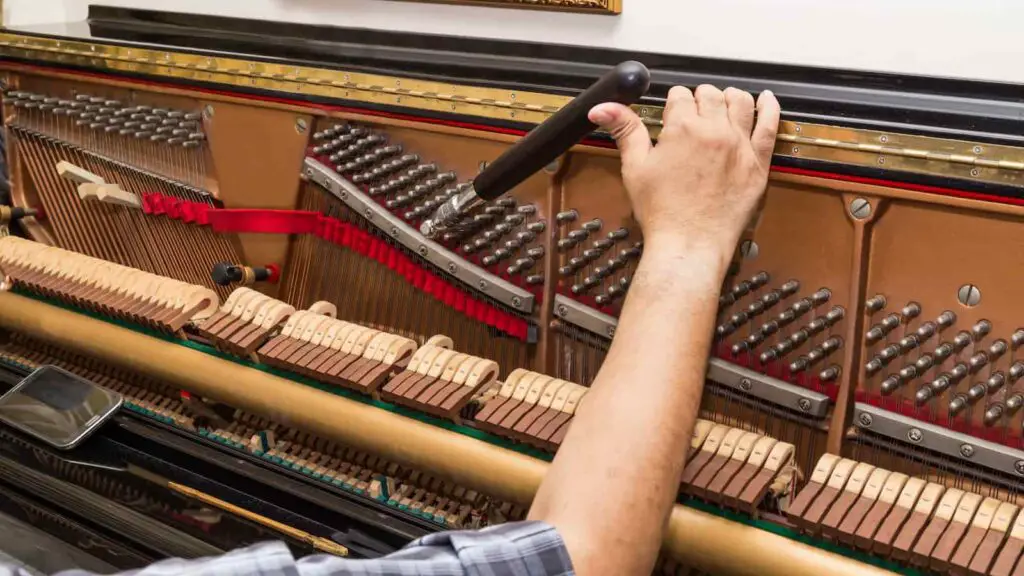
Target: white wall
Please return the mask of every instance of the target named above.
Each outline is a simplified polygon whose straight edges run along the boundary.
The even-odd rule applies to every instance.
[[[386,0],[163,0],[157,3],[140,0],[93,0],[105,4],[276,20],[577,44],[705,56],[1024,83],[1024,44],[1020,40],[1020,25],[1024,20],[1024,3],[1019,0],[751,0],[624,0],[624,13],[617,17],[397,2]],[[84,19],[88,0],[4,0],[7,25]]]

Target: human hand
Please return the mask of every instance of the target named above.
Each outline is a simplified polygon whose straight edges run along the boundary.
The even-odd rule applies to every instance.
[[[676,86],[670,90],[663,116],[664,125],[657,145],[652,145],[647,129],[631,108],[615,103],[600,104],[590,111],[590,120],[610,132],[620,149],[623,179],[632,203],[634,214],[644,233],[645,250],[663,247],[702,254],[721,259],[723,270],[731,258],[741,233],[752,217],[765,189],[780,116],[780,104],[770,91],[761,92],[756,104],[757,118],[755,127],[755,102],[750,94],[731,87],[722,92],[711,85],[700,85],[693,94],[688,88]]]

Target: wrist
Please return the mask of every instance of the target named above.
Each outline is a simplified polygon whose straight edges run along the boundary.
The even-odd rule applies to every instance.
[[[735,241],[727,240],[715,235],[676,234],[659,233],[644,236],[644,259],[664,261],[667,265],[670,261],[691,269],[703,269],[706,276],[720,283],[723,279],[735,252]]]

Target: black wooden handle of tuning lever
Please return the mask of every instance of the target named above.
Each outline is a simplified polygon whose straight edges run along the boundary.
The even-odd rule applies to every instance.
[[[613,102],[628,105],[636,102],[648,91],[651,74],[643,64],[633,61],[626,61],[618,65],[540,125],[535,128],[490,164],[473,180],[471,188],[462,191],[440,206],[432,216],[421,225],[421,232],[429,237],[454,224],[463,215],[476,206],[486,201],[495,200],[523,181],[548,165],[597,128],[588,118],[590,110],[600,103]]]
[[[619,64],[547,120],[535,128],[498,158],[489,164],[473,181],[473,187],[478,197],[487,201],[495,200],[530,176],[542,169],[597,128],[588,118],[589,111],[596,105],[607,102],[615,102],[626,105],[634,104],[646,93],[650,83],[650,73],[643,63],[628,61]]]

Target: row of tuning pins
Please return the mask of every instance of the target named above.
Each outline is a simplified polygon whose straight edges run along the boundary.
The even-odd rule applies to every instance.
[[[792,279],[775,288],[760,293],[770,283],[770,275],[763,271],[736,285],[719,299],[719,312],[723,317],[731,307],[749,300],[749,304],[724,318],[716,327],[715,338],[720,341],[727,339],[747,325],[750,333],[730,346],[729,351],[735,358],[745,353],[755,355],[763,367],[775,362],[789,362],[786,366],[789,372],[795,375],[818,369],[818,379],[824,383],[837,381],[843,372],[840,364],[831,364],[819,369],[826,360],[840,350],[844,343],[842,337],[831,334],[832,329],[846,316],[843,306],[833,306],[821,315],[817,312],[831,300],[832,294],[828,288],[822,288],[787,305],[786,301],[798,296],[801,286],[798,280]],[[778,314],[758,325],[758,321],[779,306],[784,306]],[[794,359],[789,356],[810,342],[811,348]],[[809,315],[811,320],[804,321]]]
[[[454,171],[441,172],[435,163],[422,163],[418,154],[405,154],[401,145],[388,143],[387,136],[362,127],[340,124],[314,134],[314,155],[326,156],[334,169],[355,184],[362,186],[370,196],[378,199],[389,209],[408,221],[420,220],[430,215],[445,201],[466,189],[468,183],[459,184],[457,175]],[[544,245],[536,245],[547,224],[539,219],[535,205],[519,205],[514,198],[506,197],[483,206],[441,237],[443,243],[468,255],[475,255],[484,266],[503,266],[502,271],[509,277],[520,277],[527,285],[541,285],[545,277],[536,271],[544,257]]]
[[[420,219],[429,215],[446,200],[461,190],[461,186],[454,186],[458,176],[453,172],[438,173],[438,166],[433,163],[423,163],[418,154],[406,154],[400,144],[389,143],[386,135],[358,126],[339,124],[313,134],[313,140],[319,143],[313,147],[313,154],[326,158],[334,170],[365,190],[372,197],[377,198],[389,209],[408,221]]]
[[[143,105],[125,106],[118,100],[84,94],[78,94],[70,100],[24,91],[7,91],[5,95],[6,100],[16,108],[39,111],[55,118],[66,117],[70,119],[73,126],[107,134],[147,140],[185,148],[199,147],[206,137],[202,130],[200,113]],[[61,128],[56,124],[49,126],[44,124],[31,127],[59,138],[63,136],[75,137],[73,134],[55,134]]]
[[[643,241],[630,241],[630,231],[624,226],[604,233],[601,219],[591,219],[574,227],[580,218],[578,211],[573,209],[555,214],[556,225],[563,231],[556,245],[558,250],[564,257],[558,272],[561,277],[572,281],[569,289],[574,296],[592,296],[598,305],[604,307],[612,305],[625,297],[632,279],[632,274],[642,254]]]
[[[545,253],[542,234],[548,225],[539,217],[535,204],[519,204],[514,198],[504,197],[484,206],[475,213],[468,216],[459,227],[458,231],[447,232],[441,239],[463,242],[460,249],[465,255],[479,255],[479,262],[486,267],[504,266],[503,272],[510,277],[521,276],[526,284],[534,286],[543,284],[544,275],[537,270],[542,266]]]
[[[986,347],[982,343],[992,330],[991,322],[983,319],[976,322],[970,329],[957,332],[950,340],[942,340],[931,351],[923,352],[925,346],[933,339],[941,339],[941,334],[956,324],[956,314],[947,309],[935,319],[923,322],[912,331],[908,325],[922,313],[920,305],[911,301],[897,313],[888,314],[868,329],[864,340],[870,346],[886,342],[885,346],[865,364],[865,373],[869,378],[881,373],[885,368],[915,352],[917,356],[893,373],[886,374],[879,387],[882,396],[890,396],[909,384],[937,370],[949,360],[956,363],[918,388],[914,394],[915,405],[924,406],[949,391],[954,391],[947,406],[950,417],[955,417],[982,401],[1014,386],[1024,375],[1024,363],[1016,360],[1013,355],[1024,343],[1024,329],[1017,329],[1008,340],[996,339]],[[990,427],[1004,416],[1011,416],[1024,406],[1024,394],[1015,392],[993,402],[986,409],[983,422]],[[881,313],[886,304],[884,296],[878,295],[865,302],[868,314]],[[894,342],[886,339],[899,326],[906,326],[904,335]],[[960,384],[973,378],[981,378],[965,390],[959,390]],[[1000,362],[1006,356],[1007,369],[1000,369]]]

